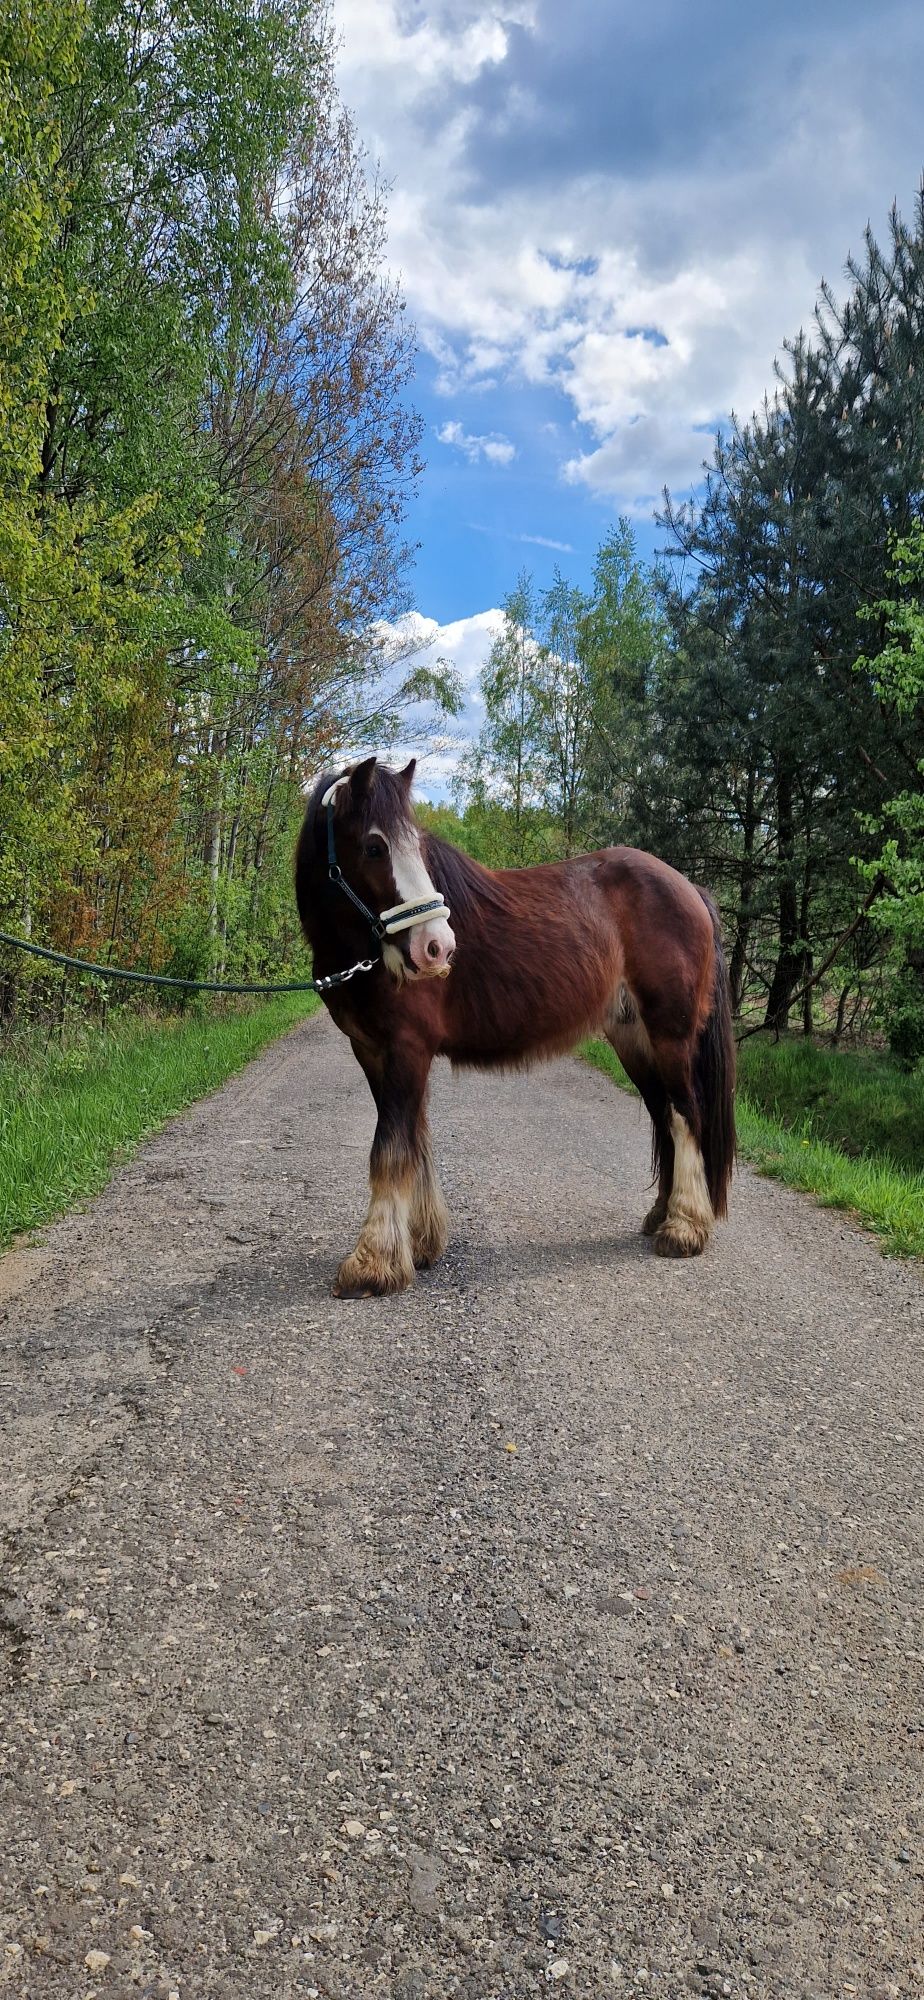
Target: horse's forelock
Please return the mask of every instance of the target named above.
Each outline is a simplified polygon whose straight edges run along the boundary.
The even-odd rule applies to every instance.
[[[389,839],[418,839],[419,829],[412,809],[408,790],[399,775],[386,766],[376,764],[364,809],[364,823],[368,826],[374,825]]]
[[[419,829],[412,810],[408,790],[399,775],[386,766],[376,763],[370,782],[361,802],[357,816],[363,831],[374,825],[389,839],[419,835]],[[326,793],[341,780],[349,777],[349,767],[341,772],[325,771],[317,781],[310,795],[307,810],[308,816],[312,817],[319,813]],[[353,800],[339,795],[335,801],[335,810],[350,814]],[[345,784],[342,792],[348,792]]]

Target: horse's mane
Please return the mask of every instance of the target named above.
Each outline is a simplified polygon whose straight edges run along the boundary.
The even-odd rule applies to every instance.
[[[436,888],[445,899],[451,912],[463,913],[485,902],[498,909],[504,905],[504,893],[498,877],[469,855],[430,831],[421,828],[422,848],[427,869]]]

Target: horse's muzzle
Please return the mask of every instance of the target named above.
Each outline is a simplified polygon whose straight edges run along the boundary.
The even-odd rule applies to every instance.
[[[454,933],[446,920],[442,918],[434,922],[417,927],[409,934],[408,947],[412,966],[418,975],[429,976],[439,976],[448,973],[456,943]]]

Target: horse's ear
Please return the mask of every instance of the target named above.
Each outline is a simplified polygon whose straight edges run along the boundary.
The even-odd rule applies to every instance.
[[[406,766],[397,774],[406,791],[410,792],[413,781],[417,761],[416,757],[412,757]]]
[[[374,755],[357,764],[351,771],[349,786],[352,801],[359,806],[369,794],[378,758]]]

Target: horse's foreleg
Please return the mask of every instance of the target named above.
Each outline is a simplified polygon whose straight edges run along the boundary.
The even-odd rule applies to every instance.
[[[377,1105],[378,1118],[370,1159],[370,1204],[354,1251],[340,1265],[334,1287],[335,1295],[382,1294],[402,1290],[413,1282],[415,1262],[411,1222],[421,1162],[420,1137],[429,1060],[424,1051],[399,1061],[390,1056],[375,1065],[358,1052]]]
[[[410,1227],[414,1263],[419,1268],[431,1266],[443,1255],[449,1236],[449,1217],[432,1159],[429,1130],[423,1112],[420,1125],[418,1166],[411,1200]]]

